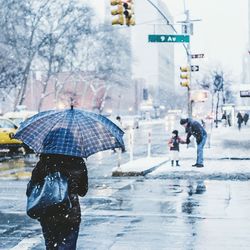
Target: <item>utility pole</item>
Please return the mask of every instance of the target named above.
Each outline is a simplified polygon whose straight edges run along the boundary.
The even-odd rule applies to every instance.
[[[192,117],[192,103],[190,97],[191,94],[190,93],[192,85],[191,82],[191,58],[192,58],[191,51],[190,40],[187,44],[187,45],[183,42],[182,44],[186,51],[187,57],[187,63],[190,70],[190,84],[187,88],[187,102],[188,116],[191,117]],[[196,21],[201,21],[201,19],[191,20],[190,19],[190,15],[189,10],[186,9],[186,2],[187,1],[183,0],[184,6],[184,12],[186,16],[186,17],[185,21],[181,21],[177,23],[183,23],[183,28],[184,26],[183,32],[184,34],[189,36],[190,38],[190,35],[193,35],[193,22]],[[167,22],[167,26],[168,24],[173,30],[176,34],[178,34],[177,30],[174,27],[170,22],[164,13],[158,8],[156,4],[154,4],[151,0],[147,0],[161,15]]]
[[[192,104],[193,104],[191,99],[192,79],[192,65],[191,61],[192,57],[191,50],[191,38],[188,44],[187,42],[186,48],[187,60],[187,66],[188,66],[190,70],[189,75],[189,85],[187,88],[187,102],[188,116],[192,118],[192,108],[193,110]],[[184,13],[186,17],[184,21],[180,21],[177,23],[182,23],[182,33],[191,37],[192,34],[193,36],[193,22],[196,21],[201,21],[201,19],[190,20],[190,13],[188,9],[186,9],[186,7],[185,0],[184,1]]]
[[[187,55],[187,63],[190,70],[190,77],[189,81],[190,83],[187,89],[187,95],[188,101],[187,99],[188,105],[188,115],[191,119],[192,117],[192,102],[190,97],[191,97],[190,91],[191,91],[192,84],[191,65],[191,48],[190,43],[191,42],[187,43],[187,51],[186,49]],[[185,24],[187,28],[186,31],[189,36],[191,35],[191,28],[190,15],[189,10],[185,10],[186,20],[185,19]]]

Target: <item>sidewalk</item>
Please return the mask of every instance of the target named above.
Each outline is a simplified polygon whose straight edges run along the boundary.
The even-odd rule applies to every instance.
[[[250,128],[246,127],[239,131],[235,128],[230,127],[226,128],[222,127],[223,128],[214,128],[211,138],[210,147],[208,147],[208,142],[204,150],[205,168],[199,168],[191,167],[191,165],[195,163],[196,155],[196,147],[187,147],[187,145],[181,145],[180,156],[181,167],[171,167],[168,154],[164,157],[152,157],[148,158],[146,157],[131,161],[121,165],[119,169],[115,168],[114,167],[112,176],[135,176],[148,174],[149,177],[174,178],[185,179],[191,177],[197,178],[216,179],[245,180],[250,179],[250,153]]]

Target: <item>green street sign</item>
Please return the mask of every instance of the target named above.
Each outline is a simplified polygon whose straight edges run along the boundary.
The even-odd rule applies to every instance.
[[[148,42],[154,42],[165,43],[163,42],[172,43],[189,43],[190,39],[189,35],[148,35]]]

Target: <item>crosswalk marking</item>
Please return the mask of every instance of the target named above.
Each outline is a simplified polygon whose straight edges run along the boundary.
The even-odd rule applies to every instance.
[[[43,239],[42,240],[42,236],[35,236],[37,237],[29,238],[25,238],[21,241],[14,247],[9,250],[31,250],[32,248],[32,247],[36,246],[41,243]]]

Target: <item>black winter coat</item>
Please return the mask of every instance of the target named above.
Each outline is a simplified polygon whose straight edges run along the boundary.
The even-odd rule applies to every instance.
[[[62,155],[45,154],[41,154],[40,159],[35,168],[33,169],[31,179],[32,183],[38,183],[43,181],[45,177],[48,173],[58,171],[62,173],[68,177],[69,189],[69,196],[72,206],[68,214],[47,215],[43,218],[38,219],[42,222],[58,223],[70,225],[79,225],[81,221],[81,215],[80,206],[79,202],[78,195],[83,196],[87,194],[88,188],[88,178],[87,169],[84,161],[82,158]]]
[[[173,136],[175,137],[171,137],[168,143],[168,144],[170,147],[170,151],[179,151],[179,146],[180,142],[182,144],[186,143],[186,142],[182,140],[179,136]]]
[[[189,119],[188,122],[186,129],[187,135],[187,140],[185,141],[190,141],[189,137],[190,138],[193,135],[196,139],[197,144],[199,144],[202,140],[207,134],[205,130],[202,125],[198,122],[194,120]]]

